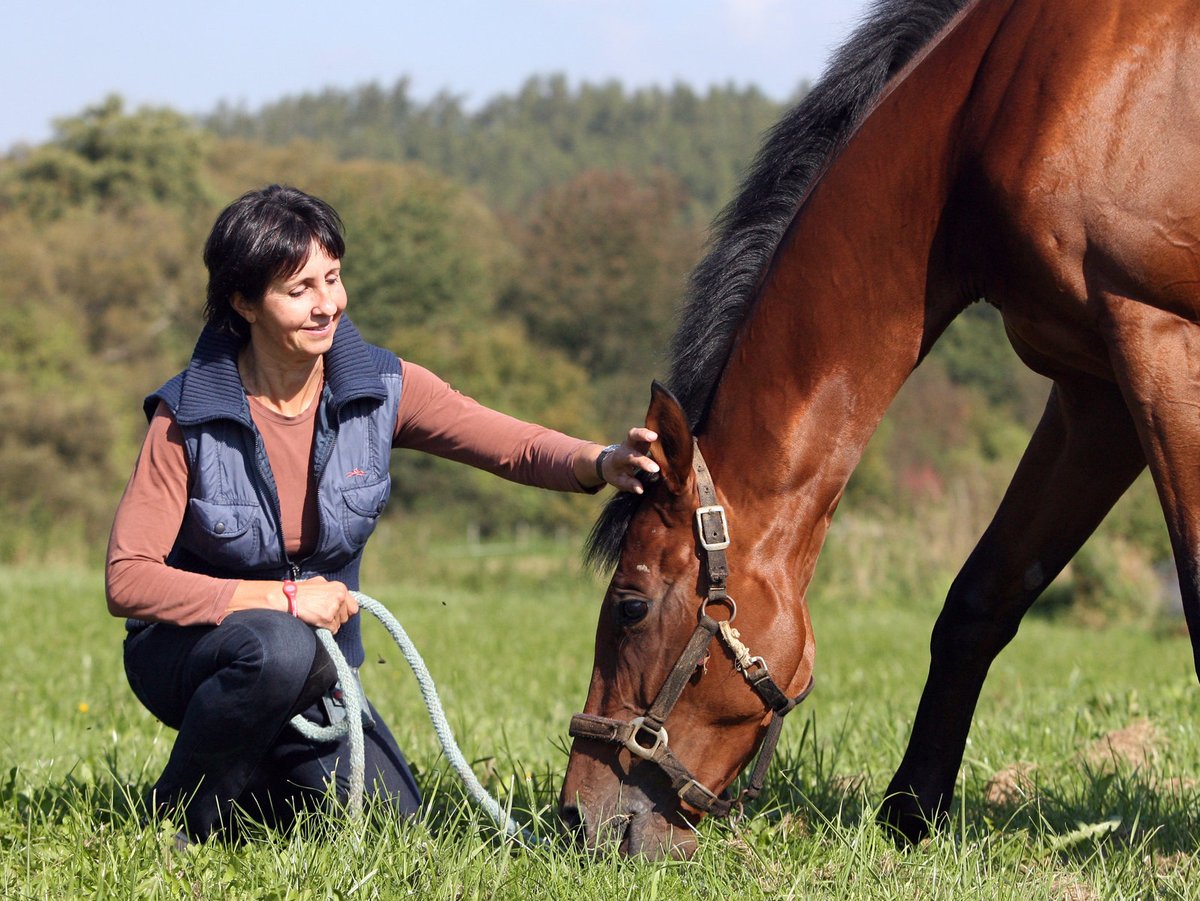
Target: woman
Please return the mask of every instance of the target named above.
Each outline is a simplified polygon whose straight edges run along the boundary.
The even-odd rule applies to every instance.
[[[390,494],[389,453],[393,447],[414,448],[468,463],[516,481],[557,490],[594,491],[606,482],[626,491],[641,491],[636,475],[658,471],[646,453],[655,434],[635,427],[623,443],[605,448],[505,416],[460,395],[426,370],[364,341],[344,314],[348,300],[339,269],[344,249],[341,221],[329,205],[296,189],[276,185],[243,196],[220,213],[203,253],[209,276],[204,327],[188,367],[145,401],[149,431],[115,518],[105,571],[109,610],[128,619],[124,661],[130,685],[142,704],[179,734],[151,799],[158,814],[174,814],[182,824],[181,840],[202,840],[228,821],[235,805],[270,823],[287,822],[297,807],[324,797],[329,781],[344,798],[349,758],[346,742],[310,743],[286,724],[297,713],[323,725],[337,718],[342,709],[333,665],[313,630],[328,628],[353,668],[364,661],[355,599],[361,553]],[[421,799],[408,767],[388,728],[371,707],[374,723],[366,734],[367,790],[411,815]]]

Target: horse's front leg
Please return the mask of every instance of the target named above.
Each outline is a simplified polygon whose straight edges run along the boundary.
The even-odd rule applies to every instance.
[[[1134,425],[1119,391],[1113,384],[1086,377],[1060,381],[1052,390],[1043,415],[995,517],[954,582],[932,634],[930,669],[903,760],[890,784],[878,817],[906,840],[917,841],[948,812],[976,702],[992,660],[1013,637],[1026,610],[1075,553],[1145,465]]]

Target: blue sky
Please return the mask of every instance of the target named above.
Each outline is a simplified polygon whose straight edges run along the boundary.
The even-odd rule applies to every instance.
[[[572,82],[618,79],[630,87],[684,81],[700,89],[715,83],[756,84],[776,99],[786,98],[803,79],[819,76],[830,50],[844,38],[869,4],[868,0],[443,0],[323,3],[306,0],[173,0],[111,0],[103,3],[63,0],[27,0],[11,4],[4,17],[5,47],[0,54],[0,76],[6,89],[4,116],[0,117],[0,151],[20,141],[39,142],[49,138],[54,118],[71,115],[117,91],[132,105],[167,105],[186,113],[207,112],[222,100],[252,108],[285,95],[327,87],[349,88],[375,80],[386,86],[407,75],[414,96],[423,100],[444,89],[477,104],[500,92],[511,92],[530,75],[564,72]]]

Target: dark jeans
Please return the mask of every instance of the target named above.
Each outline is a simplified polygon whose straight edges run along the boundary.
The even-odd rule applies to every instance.
[[[312,807],[326,798],[327,784],[334,782],[338,800],[345,801],[349,779],[349,740],[313,744],[286,723],[299,712],[320,725],[329,723],[322,700],[337,679],[333,664],[311,627],[284,612],[250,609],[229,614],[219,626],[181,627],[156,623],[129,634],[125,643],[125,668],[133,692],[152,714],[179,732],[168,762],[152,793],[157,812],[181,814],[186,835],[199,841],[229,822],[234,805],[272,825],[288,825],[299,809]],[[406,816],[416,812],[421,798],[409,768],[390,731],[372,708],[375,726],[364,731],[367,795],[390,804]]]

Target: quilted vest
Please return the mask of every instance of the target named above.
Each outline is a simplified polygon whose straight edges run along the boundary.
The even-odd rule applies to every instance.
[[[315,550],[303,559],[292,560],[284,549],[278,493],[260,434],[254,424],[237,367],[239,339],[210,327],[202,331],[189,366],[146,399],[143,407],[149,420],[161,400],[169,408],[182,432],[189,469],[188,505],[167,564],[181,569],[222,578],[257,579],[304,579],[319,575],[358,590],[361,554],[390,495],[389,459],[402,386],[400,362],[393,353],[366,343],[348,319],[342,318],[325,359],[325,384],[316,416],[312,462],[319,515],[319,536]],[[340,628],[335,640],[353,667],[365,660],[358,614]]]

